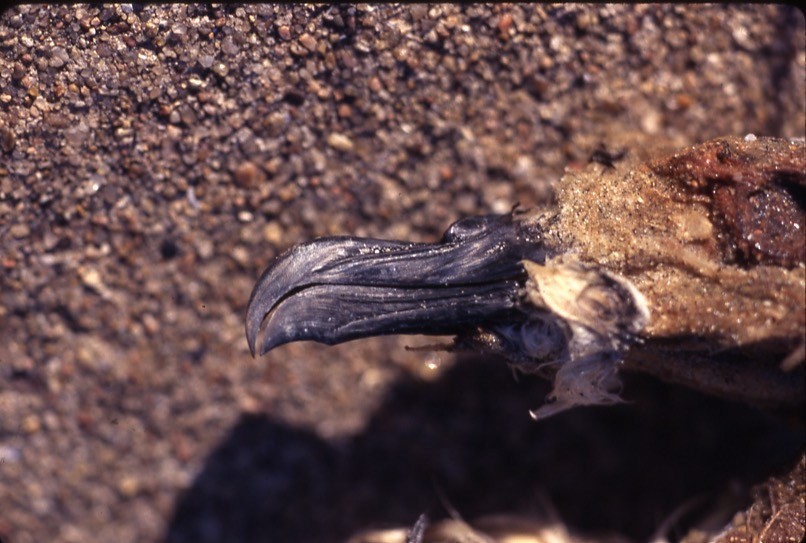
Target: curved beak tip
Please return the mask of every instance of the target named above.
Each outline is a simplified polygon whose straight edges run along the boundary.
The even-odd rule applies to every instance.
[[[245,322],[245,333],[250,352],[254,359],[258,355],[256,347],[258,337],[260,333],[262,323],[265,315],[260,313],[258,306],[261,304],[256,304],[253,296],[247,307]],[[266,351],[264,351],[259,354],[262,354]]]
[[[258,330],[251,326],[249,318],[247,317],[246,331],[246,335],[247,341],[252,358],[256,357],[255,345],[256,343],[256,338]]]

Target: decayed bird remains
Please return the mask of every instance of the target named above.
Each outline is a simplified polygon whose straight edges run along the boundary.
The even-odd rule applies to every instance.
[[[575,405],[618,402],[619,370],[641,371],[719,396],[771,407],[796,407],[804,402],[804,336],[806,332],[806,148],[804,141],[750,137],[713,140],[665,157],[646,160],[631,156],[610,167],[592,163],[587,170],[567,171],[557,187],[556,204],[550,208],[468,218],[452,224],[439,242],[431,244],[344,237],[321,238],[290,249],[269,266],[255,286],[247,309],[246,334],[253,356],[292,341],[309,340],[330,344],[376,335],[399,334],[455,335],[453,347],[502,354],[519,370],[545,373],[555,380],[548,402],[532,414],[541,418]]]

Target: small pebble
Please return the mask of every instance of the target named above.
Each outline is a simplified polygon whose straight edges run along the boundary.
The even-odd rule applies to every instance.
[[[96,269],[83,266],[78,268],[78,273],[80,278],[83,284],[88,287],[93,289],[97,288],[102,285],[102,282],[100,274]]]
[[[253,162],[244,162],[237,167],[234,174],[236,182],[239,186],[246,188],[252,188],[256,186],[259,180],[260,174],[259,168]]]
[[[13,237],[17,239],[21,239],[27,237],[30,233],[30,229],[28,225],[24,224],[16,224],[11,226],[9,230],[9,234]]]
[[[281,244],[283,237],[283,231],[280,225],[275,222],[270,222],[265,225],[263,232],[263,236],[264,240],[276,246]]]
[[[239,51],[239,47],[235,43],[231,35],[224,38],[221,44],[221,50],[228,55],[232,56],[236,55]]]
[[[139,492],[140,488],[140,482],[135,476],[131,475],[124,475],[120,480],[118,484],[118,489],[123,496],[127,498],[132,498]]]
[[[214,57],[210,55],[203,55],[199,57],[199,64],[204,68],[208,69],[212,66],[214,61]]]
[[[40,420],[38,416],[34,414],[30,414],[23,419],[22,423],[22,427],[25,432],[29,434],[33,434],[38,432],[41,428],[41,424]]]
[[[353,141],[348,137],[342,134],[338,133],[330,133],[327,138],[327,142],[329,146],[339,151],[346,152],[352,151],[354,147]]]
[[[249,265],[251,260],[251,255],[249,251],[244,247],[239,245],[239,246],[234,247],[231,253],[232,258],[240,265],[245,267]]]
[[[500,35],[501,39],[507,39],[509,36],[509,31],[511,27],[512,23],[512,15],[509,13],[504,13],[501,17],[498,23],[498,28]]]
[[[316,50],[317,41],[313,37],[306,33],[301,35],[299,39],[300,44],[310,51],[312,52]]]

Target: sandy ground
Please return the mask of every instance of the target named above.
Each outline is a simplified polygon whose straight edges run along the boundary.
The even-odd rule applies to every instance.
[[[764,413],[637,377],[626,381],[627,406],[578,410],[535,425],[527,415],[548,390],[539,378],[514,380],[503,362],[405,350],[433,339],[384,337],[327,348],[312,344],[292,344],[252,361],[244,338],[242,316],[254,281],[277,253],[305,239],[335,233],[432,241],[458,217],[544,203],[565,166],[586,163],[593,150],[631,132],[679,146],[724,135],[804,136],[806,121],[806,28],[802,12],[786,6],[469,5],[407,6],[126,6],[20,6],[1,13],[0,20],[0,536],[4,542],[198,542],[339,541],[362,527],[412,523],[421,512],[444,518],[446,502],[468,517],[503,511],[537,515],[549,502],[574,532],[646,540],[669,515],[688,500],[735,488],[738,495],[798,450],[803,433]]]

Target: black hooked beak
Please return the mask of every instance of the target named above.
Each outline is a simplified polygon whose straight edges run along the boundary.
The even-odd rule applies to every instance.
[[[431,244],[342,237],[321,238],[295,247],[283,254],[265,270],[252,292],[246,315],[246,334],[251,352],[255,356],[257,338],[265,320],[264,337],[259,351],[261,355],[278,346],[294,341],[311,340],[330,345],[368,336],[399,334],[451,335],[469,327],[498,322],[517,314],[516,301],[527,277],[520,260],[545,261],[540,233],[535,226],[528,226],[511,214],[489,215],[459,220],[448,228],[440,242]]]

